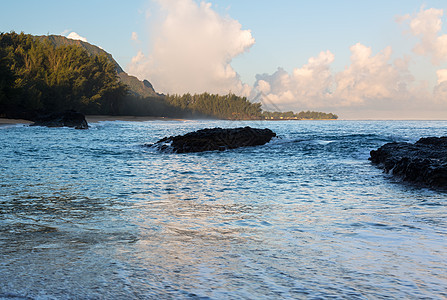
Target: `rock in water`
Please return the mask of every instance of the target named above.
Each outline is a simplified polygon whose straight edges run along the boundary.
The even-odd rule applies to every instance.
[[[394,175],[399,176],[404,180],[440,189],[447,190],[447,137],[430,137],[426,138],[422,138],[414,144],[402,142],[387,143],[378,149],[370,152],[370,160],[374,163],[379,165],[384,168],[385,172],[390,172]]]
[[[50,114],[37,118],[35,122],[30,126],[36,126],[57,127],[73,127],[77,129],[88,129],[88,124],[83,114],[75,111],[67,111],[63,112],[55,113]]]
[[[243,127],[245,128],[221,129],[223,128],[204,129],[178,136],[173,136],[164,138],[152,145],[150,145],[162,151],[170,151],[180,153],[199,152],[232,149],[243,147],[263,145],[269,142],[276,134],[269,129],[257,129],[249,127]]]

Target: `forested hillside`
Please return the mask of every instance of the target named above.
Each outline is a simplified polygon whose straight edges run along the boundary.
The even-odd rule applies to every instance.
[[[157,96],[157,94],[150,83],[147,80],[141,81],[137,78],[135,76],[131,76],[126,73],[117,62],[113,59],[112,55],[101,48],[84,41],[69,39],[65,37],[56,35],[47,35],[43,36],[35,36],[34,38],[41,42],[48,42],[56,47],[65,46],[71,45],[80,47],[87,51],[90,56],[100,56],[105,55],[108,59],[115,67],[118,77],[119,81],[129,86],[129,90],[130,94],[137,96],[146,97],[152,97]]]
[[[245,97],[241,97],[234,94],[220,95],[206,93],[200,94],[169,95],[165,96],[156,94],[151,84],[146,80],[142,81],[125,73],[107,52],[97,47],[84,42],[70,40],[56,36],[36,37],[28,34],[11,32],[0,34],[0,117],[33,119],[37,115],[66,110],[75,110],[87,114],[151,116],[186,118],[251,119],[337,119],[335,115],[316,112],[287,113],[263,111],[260,103],[252,103]]]
[[[70,39],[66,37],[58,35],[45,35],[41,36],[33,36],[33,38],[40,42],[46,43],[48,42],[56,47],[67,46],[77,46],[82,48],[88,52],[90,56],[106,55],[109,61],[113,63],[116,69],[117,73],[124,72],[120,65],[113,59],[112,55],[107,52],[101,48],[97,46],[90,44],[90,43],[79,40]]]
[[[58,111],[68,109],[72,109],[94,114],[100,113],[113,114],[117,112],[118,107],[128,92],[128,87],[117,80],[117,74],[114,66],[105,55],[90,56],[85,50],[78,46],[70,45],[56,47],[50,43],[37,41],[32,35],[10,33],[0,35],[0,111],[8,113],[46,112]]]

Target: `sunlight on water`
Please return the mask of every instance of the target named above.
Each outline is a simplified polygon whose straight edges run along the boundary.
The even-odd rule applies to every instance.
[[[231,299],[350,298],[447,298],[447,242],[447,194],[427,189],[413,187],[387,175],[368,162],[369,151],[391,141],[414,141],[423,136],[447,135],[447,122],[304,122],[152,121],[148,122],[106,122],[95,124],[87,131],[58,128],[15,126],[0,129],[1,180],[0,185],[0,298],[43,299],[100,298],[104,299],[177,298]],[[194,154],[164,154],[143,146],[164,137],[207,127],[237,127],[246,125],[273,129],[280,138],[260,147]]]

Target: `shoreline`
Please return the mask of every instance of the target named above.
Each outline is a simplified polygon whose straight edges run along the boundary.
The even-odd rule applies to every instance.
[[[187,119],[173,118],[161,117],[139,116],[121,116],[101,115],[85,115],[85,117],[88,123],[96,123],[106,121],[131,121],[135,122],[154,121],[187,121]]]
[[[105,121],[132,121],[136,122],[153,121],[187,121],[187,119],[172,118],[160,117],[154,117],[124,116],[120,116],[98,115],[85,115],[87,122],[92,124]],[[34,123],[35,122],[23,119],[18,119],[0,118],[0,126],[5,126],[22,124],[27,125]]]
[[[176,118],[162,117],[140,116],[123,116],[101,115],[85,115],[87,122],[92,124],[100,122],[109,121],[129,121],[134,122],[157,121],[180,121],[184,122],[187,121],[196,120],[198,119],[188,119]],[[447,120],[435,119],[431,120],[421,119],[407,119],[409,120],[401,119],[358,119],[305,119],[301,120],[293,119],[254,119],[250,120],[227,120],[230,121],[265,121],[269,122],[274,121],[445,121]],[[0,118],[0,127],[21,124],[25,125],[29,125],[34,122],[28,120],[22,119],[18,119]]]
[[[196,119],[187,119],[177,118],[161,117],[139,116],[122,116],[100,115],[85,115],[86,121],[90,124],[94,124],[99,122],[110,121],[127,121],[134,122],[157,121],[183,121],[198,120]],[[1,127],[5,126],[22,124],[27,126],[35,122],[23,119],[18,119],[0,118],[0,125]],[[229,121],[265,121],[269,122],[274,121],[302,121],[304,120],[288,119],[251,119],[249,120],[226,120]],[[337,121],[330,119],[325,119],[317,120],[309,119],[309,121]]]

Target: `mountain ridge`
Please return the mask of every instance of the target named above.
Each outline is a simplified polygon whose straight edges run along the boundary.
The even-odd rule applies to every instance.
[[[37,41],[44,42],[48,42],[52,44],[57,47],[61,46],[72,45],[78,46],[82,48],[87,51],[90,55],[94,56],[99,55],[104,55],[114,64],[118,77],[119,81],[127,85],[131,94],[142,97],[143,98],[147,97],[162,96],[162,94],[157,93],[150,82],[146,79],[142,81],[137,78],[137,77],[127,74],[122,68],[115,60],[112,55],[103,49],[97,46],[90,43],[79,40],[70,39],[66,37],[59,35],[43,35],[41,36],[34,36]]]

